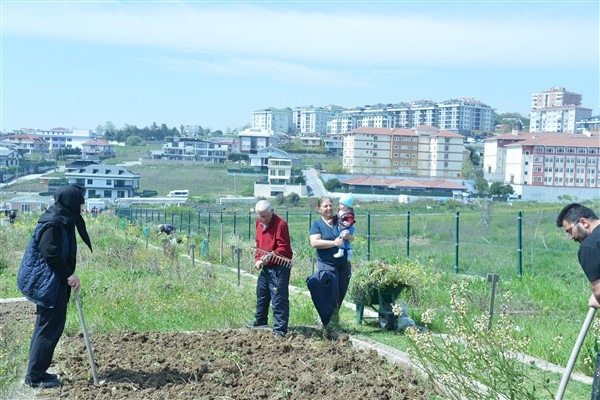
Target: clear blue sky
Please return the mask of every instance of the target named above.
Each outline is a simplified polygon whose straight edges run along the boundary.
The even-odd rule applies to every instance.
[[[345,107],[426,99],[437,101],[471,96],[495,108],[497,112],[517,112],[528,116],[532,93],[559,86],[583,95],[583,105],[600,113],[599,44],[600,11],[598,1],[338,1],[64,1],[0,0],[1,46],[0,130],[6,132],[20,128],[69,128],[92,129],[109,121],[119,128],[128,123],[142,128],[155,122],[175,126],[195,124],[214,130],[234,129],[251,122],[252,112],[263,108],[337,104]]]

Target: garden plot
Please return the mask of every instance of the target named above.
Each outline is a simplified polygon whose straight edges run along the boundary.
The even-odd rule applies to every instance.
[[[106,381],[101,386],[94,386],[83,336],[63,337],[57,350],[52,368],[64,378],[64,386],[40,392],[41,398],[114,399],[162,399],[167,398],[190,399],[228,398],[233,399],[361,399],[365,398],[388,399],[430,399],[432,394],[431,386],[418,380],[414,372],[389,364],[374,351],[361,351],[353,348],[348,335],[342,334],[334,339],[324,337],[320,331],[312,328],[293,328],[286,338],[274,337],[269,330],[237,330],[194,332],[123,332],[91,336],[99,378]],[[34,309],[29,302],[0,302],[0,317],[3,324],[34,319]]]

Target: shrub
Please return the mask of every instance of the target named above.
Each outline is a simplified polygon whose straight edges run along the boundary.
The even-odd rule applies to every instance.
[[[417,261],[407,259],[404,259],[389,263],[377,260],[355,265],[353,269],[352,277],[348,293],[351,298],[356,302],[369,303],[376,291],[391,288],[410,288],[428,283],[431,279],[429,272]]]

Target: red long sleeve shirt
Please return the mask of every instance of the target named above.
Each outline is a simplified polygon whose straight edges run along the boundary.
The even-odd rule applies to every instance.
[[[274,213],[268,226],[264,227],[261,224],[259,219],[256,220],[256,247],[267,252],[273,251],[282,256],[292,259],[293,253],[291,246],[289,232],[287,223]],[[257,251],[254,258],[258,261],[264,253]],[[272,266],[276,264],[272,262],[267,262],[265,266]]]

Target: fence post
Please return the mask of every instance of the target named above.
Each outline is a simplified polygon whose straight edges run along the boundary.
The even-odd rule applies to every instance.
[[[173,211],[171,211],[171,224],[175,225],[173,224],[175,224],[174,220],[174,216],[175,212]],[[166,211],[165,212],[166,214]]]
[[[191,233],[191,211],[188,211],[188,235],[192,234]]]
[[[224,241],[224,236],[223,227],[223,223],[221,223],[220,226],[220,263],[223,263],[223,259]]]
[[[240,262],[242,250],[241,248],[237,248],[234,250],[237,257],[237,264],[238,282],[238,286],[240,286],[241,282],[241,266]]]
[[[457,211],[456,214],[456,229],[455,250],[455,263],[454,270],[455,268],[455,273],[458,273],[459,253],[459,211]]]
[[[248,215],[248,240],[252,239],[251,238],[251,213],[249,210]]]
[[[522,276],[522,211],[519,211],[518,214],[518,277],[521,278]]]
[[[406,231],[407,229],[406,238],[406,256],[409,257],[410,255],[410,211],[407,211],[407,220]]]
[[[236,233],[236,223],[237,215],[235,211],[233,214],[233,234],[235,237]]]
[[[290,211],[286,210],[286,214],[285,219],[286,225],[288,222],[289,216],[289,212]]]
[[[309,223],[308,225],[309,231],[312,225],[312,210],[309,210],[309,219],[308,217]]]
[[[496,290],[496,285],[499,280],[499,275],[497,274],[489,274],[488,272],[487,277],[487,281],[492,283],[491,289],[490,304],[489,315],[488,326],[488,330],[491,330],[492,326],[493,317],[494,309],[495,294]]]
[[[371,245],[371,215],[369,210],[367,213],[367,260],[370,261]]]
[[[209,210],[208,215],[208,230],[207,234],[209,238],[210,237],[211,225],[211,213]]]

